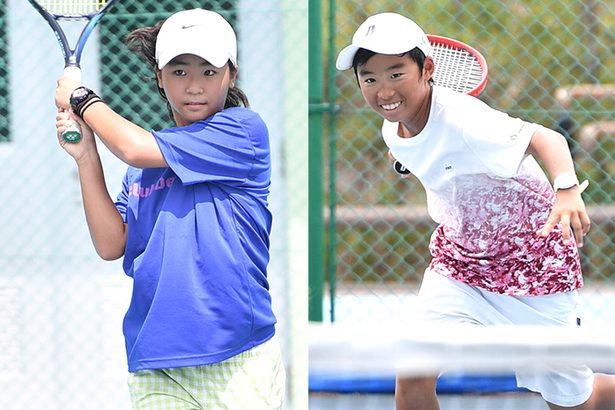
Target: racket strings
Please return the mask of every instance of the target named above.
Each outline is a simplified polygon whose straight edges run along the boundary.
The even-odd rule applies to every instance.
[[[108,0],[39,0],[37,3],[50,13],[55,15],[70,16],[84,16],[96,13],[102,9],[107,4]]]
[[[434,75],[434,84],[446,87],[462,93],[468,93],[476,88],[481,82],[483,78],[483,70],[477,58],[465,50],[442,44],[432,44],[433,50],[433,57],[435,62],[436,68]]]

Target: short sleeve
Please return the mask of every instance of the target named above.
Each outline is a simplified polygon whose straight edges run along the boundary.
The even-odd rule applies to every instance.
[[[231,108],[218,113],[204,120],[179,128],[174,128],[153,133],[168,165],[185,185],[203,182],[217,182],[231,184],[247,184],[263,179],[262,174],[268,172],[270,158],[268,132],[266,126],[258,114],[248,109],[240,108]]]
[[[124,177],[122,183],[122,189],[120,193],[119,193],[115,202],[115,205],[119,212],[122,218],[125,223],[127,222],[127,214],[129,191],[129,172],[127,172]]]
[[[476,106],[470,111],[465,111],[471,115],[464,121],[463,134],[466,143],[483,165],[497,176],[507,178],[515,176],[524,158],[532,137],[539,125],[521,120],[510,116],[500,111],[493,109],[477,99],[473,99]]]

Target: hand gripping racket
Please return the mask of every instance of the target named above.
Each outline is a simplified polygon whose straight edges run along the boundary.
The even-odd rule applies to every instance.
[[[80,65],[81,55],[89,36],[98,22],[115,0],[28,0],[31,4],[43,17],[52,29],[59,44],[65,61],[64,74],[78,82],[81,82],[81,70]],[[71,48],[67,38],[59,23],[60,19],[72,22],[84,20],[88,21],[79,37],[75,47]],[[81,131],[77,123],[72,123],[63,134],[63,138],[66,142],[75,143],[81,141]]]
[[[448,88],[458,92],[465,93],[474,96],[478,96],[484,89],[487,83],[488,71],[487,62],[480,52],[466,44],[456,40],[445,37],[434,35],[427,35],[432,47],[432,56],[435,66],[435,71],[433,75],[434,84],[440,86]],[[397,173],[404,175],[411,173],[400,163],[396,160],[393,167]]]

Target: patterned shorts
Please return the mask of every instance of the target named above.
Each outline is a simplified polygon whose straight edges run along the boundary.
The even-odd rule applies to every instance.
[[[202,366],[138,371],[129,374],[128,382],[133,408],[137,410],[178,410],[227,409],[238,410],[242,409],[259,410],[282,409],[285,389],[285,373],[278,341],[276,337],[262,344],[222,362]]]

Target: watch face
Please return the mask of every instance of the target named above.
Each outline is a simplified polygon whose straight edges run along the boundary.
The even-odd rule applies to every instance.
[[[89,93],[88,92],[85,88],[81,87],[79,87],[73,91],[73,96],[76,98],[80,98],[85,96]]]

